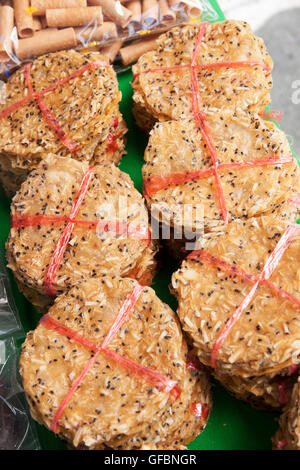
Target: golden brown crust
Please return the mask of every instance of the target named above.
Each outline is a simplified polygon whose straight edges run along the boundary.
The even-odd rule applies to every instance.
[[[169,393],[159,390],[144,380],[135,376],[114,362],[102,353],[72,396],[58,422],[57,432],[76,447],[83,445],[92,449],[102,448],[106,445],[114,449],[135,449],[145,445],[177,446],[186,444],[195,438],[204,428],[207,418],[197,418],[192,412],[192,404],[197,401],[211,411],[210,388],[206,372],[186,369],[187,348],[175,315],[170,308],[159,300],[151,288],[145,288],[127,319],[108,348],[177,381],[181,391],[180,397],[174,401]],[[24,387],[33,417],[50,428],[56,411],[75,380],[91,357],[91,352],[81,345],[40,324],[36,329],[28,334],[22,350],[20,368]],[[126,297],[138,283],[134,280],[106,276],[101,279],[89,280],[58,298],[48,314],[96,344],[101,344]]]
[[[290,395],[294,384],[297,379],[297,375],[289,375],[287,370],[285,375],[272,374],[255,377],[255,376],[245,378],[236,375],[228,374],[224,374],[219,371],[212,371],[215,378],[219,381],[221,385],[229,391],[233,396],[250,404],[255,408],[265,410],[280,410],[286,405],[286,401]],[[286,371],[280,371],[283,373]]]
[[[144,54],[133,68],[135,78],[133,82],[134,94],[133,99],[140,109],[151,115],[156,119],[162,121],[187,117],[191,114],[191,73],[186,68],[168,71],[159,71],[147,73],[142,72],[163,67],[190,64],[199,33],[199,25],[189,25],[182,28],[178,27],[172,29],[158,38],[156,50]],[[256,67],[245,67],[217,68],[206,70],[197,69],[197,73],[201,94],[201,102],[202,110],[221,108],[231,114],[235,108],[261,113],[270,101],[270,90],[272,86],[271,73],[260,66]],[[208,25],[197,58],[197,65],[219,62],[256,61],[263,63],[272,68],[272,60],[268,54],[262,39],[255,37],[247,23],[229,20]]]
[[[281,164],[271,164],[223,169],[219,168],[218,173],[230,221],[237,219],[253,217],[273,209],[276,205],[289,199],[292,194],[298,190],[300,178],[300,171],[297,161],[293,158],[286,135],[271,122],[265,121],[255,114],[240,112],[230,116],[222,111],[216,111],[208,117],[208,126],[211,130],[219,165],[246,162],[268,161],[275,158],[291,156],[292,162]],[[159,219],[181,233],[209,231],[222,223],[221,205],[214,174],[191,179],[184,183],[147,194],[148,178],[151,186],[151,179],[201,170],[213,169],[213,161],[204,139],[194,119],[177,121],[170,121],[156,124],[151,133],[145,153],[145,162],[143,172],[148,206],[160,210]]]
[[[78,77],[73,78],[50,92],[42,95],[42,101],[56,117],[62,129],[66,134],[79,149],[72,153],[73,158],[87,162],[111,162],[118,163],[124,153],[123,137],[119,138],[116,143],[120,147],[113,152],[107,151],[106,143],[109,135],[112,131],[113,122],[118,118],[120,124],[117,130],[126,128],[119,112],[118,104],[121,98],[116,74],[112,67],[106,65],[107,59],[97,53],[81,53],[71,50],[48,54],[35,59],[32,63],[30,71],[30,78],[34,91],[38,93],[85,66],[89,63],[97,61],[104,64],[86,71]],[[39,162],[45,158],[48,153],[54,153],[59,156],[69,156],[70,152],[48,124],[36,101],[33,100],[19,107],[7,116],[1,118],[0,139],[0,166],[1,172],[10,172],[3,175],[3,182],[10,197],[17,190],[19,181],[14,182],[14,175],[18,176],[18,172],[23,172],[22,181],[27,176],[28,172],[35,168]],[[6,102],[0,106],[0,112],[21,100],[29,93],[25,79],[24,69],[20,68],[8,78],[6,89]]]
[[[222,372],[247,377],[254,375],[259,376],[280,371],[289,366],[299,362],[299,337],[300,325],[298,315],[299,306],[275,293],[266,284],[260,284],[250,304],[239,318],[218,350],[216,368]],[[173,276],[172,287],[179,300],[178,314],[183,328],[193,341],[201,362],[210,365],[212,350],[227,321],[250,292],[253,284],[210,263],[187,259]],[[288,226],[297,220],[297,211],[291,206],[285,205],[273,215],[266,215],[244,221],[240,220],[230,223],[221,233],[209,234],[205,238],[204,251],[252,275],[259,276],[267,260]],[[298,266],[300,245],[300,234],[294,237],[269,280],[297,299],[300,299]]]
[[[75,224],[61,263],[53,284],[56,293],[58,294],[87,278],[109,273],[124,276],[133,272],[142,279],[146,274],[150,279],[155,271],[154,257],[158,248],[154,242],[149,245],[148,214],[142,197],[135,188],[129,176],[113,165],[96,165],[87,191],[75,220],[118,223],[128,223],[134,230],[139,226],[144,229],[145,237],[138,238],[135,234],[116,236],[114,232],[110,233],[98,227],[91,228],[80,224]],[[72,205],[77,195],[81,181],[88,168],[88,164],[64,157],[48,156],[30,175],[14,198],[11,207],[12,216],[37,214],[69,217]],[[9,266],[13,271],[17,280],[24,285],[23,291],[33,291],[30,296],[35,297],[35,293],[48,299],[48,306],[50,300],[45,289],[44,282],[47,269],[54,250],[63,231],[66,226],[66,222],[15,228],[12,226],[7,244],[7,255]],[[41,303],[45,304],[46,299]]]

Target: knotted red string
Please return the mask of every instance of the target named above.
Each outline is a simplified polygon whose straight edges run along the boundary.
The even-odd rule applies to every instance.
[[[180,396],[181,391],[176,382],[154,370],[143,366],[122,355],[107,349],[109,345],[127,319],[130,313],[134,308],[145,286],[137,285],[128,295],[121,307],[101,346],[97,345],[70,328],[48,315],[43,316],[40,323],[47,328],[55,331],[60,334],[94,352],[94,354],[88,362],[80,374],[73,383],[69,391],[58,408],[51,425],[51,430],[56,432],[57,424],[67,404],[70,400],[73,394],[92,367],[100,353],[104,353],[108,357],[137,376],[151,383],[160,390],[169,393],[175,400]]]
[[[211,355],[211,367],[216,368],[216,358],[218,351],[229,334],[231,330],[244,311],[253,299],[258,287],[261,283],[265,284],[278,295],[294,304],[299,308],[300,306],[300,299],[295,297],[274,284],[269,279],[277,267],[282,257],[292,241],[300,232],[300,225],[295,224],[288,227],[276,246],[273,252],[268,259],[259,277],[253,275],[245,272],[238,267],[217,258],[202,250],[191,253],[188,257],[189,259],[211,264],[216,266],[223,271],[241,278],[254,284],[252,289],[231,317],[227,322],[224,328],[219,335],[213,347]]]

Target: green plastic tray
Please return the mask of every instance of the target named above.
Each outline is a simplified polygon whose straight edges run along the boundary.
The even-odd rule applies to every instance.
[[[189,445],[189,449],[198,450],[271,450],[271,438],[278,426],[277,421],[278,415],[274,413],[256,411],[246,404],[233,398],[222,388],[214,383],[213,395],[214,399],[213,411],[205,430],[194,442]],[[128,135],[127,154],[121,162],[120,169],[130,174],[138,191],[142,190],[142,180],[141,171],[144,151],[147,144],[147,138],[136,126],[131,112],[132,106],[132,89],[130,83],[132,79],[131,71],[119,74],[119,82],[123,97],[120,108],[129,129]],[[168,258],[165,262],[163,268],[155,278],[154,288],[161,299],[176,310],[176,300],[170,295],[168,286],[173,272],[178,268],[177,264]],[[26,332],[35,328],[40,317],[19,291],[10,272],[12,288],[23,326]],[[42,450],[66,450],[65,444],[51,432],[37,424],[37,430]],[[0,196],[0,238],[3,249],[9,232],[10,224],[10,213],[9,209],[10,201],[4,197],[2,192]],[[224,16],[216,0],[209,1],[217,12],[219,20],[225,20]]]

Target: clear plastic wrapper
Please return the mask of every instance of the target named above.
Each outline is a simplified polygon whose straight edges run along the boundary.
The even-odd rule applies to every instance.
[[[22,388],[19,382],[18,373],[18,354],[15,343],[13,338],[0,339],[0,431],[0,450],[37,450],[40,448],[34,424],[30,415]]]
[[[96,50],[108,56],[111,62],[125,67],[136,61],[139,56],[153,47],[153,41],[157,35],[176,25],[205,20],[214,21],[219,17],[208,0],[52,0],[0,0],[0,73],[3,74],[24,62],[46,53],[70,49],[77,49],[83,51]]]
[[[14,300],[11,291],[11,289],[7,271],[6,272],[4,257],[0,250],[0,339],[7,336],[17,332],[21,335],[25,335],[24,334],[18,315]]]
[[[0,450],[30,450],[38,449],[39,445],[33,422],[31,418],[21,383],[18,370],[18,350],[15,342],[24,337],[24,331],[21,325],[13,297],[7,272],[4,263],[4,256],[0,250]]]

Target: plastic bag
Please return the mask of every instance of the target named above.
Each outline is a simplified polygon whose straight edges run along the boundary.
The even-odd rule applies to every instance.
[[[18,351],[16,347],[16,341],[23,338],[25,333],[22,327],[12,294],[8,275],[4,263],[4,257],[0,249],[0,450],[15,450],[19,449],[26,450],[40,448],[35,429],[22,388],[18,370]]]
[[[0,338],[6,337],[14,333],[18,332],[19,335],[25,335],[21,325],[20,321],[18,317],[16,306],[11,292],[11,289],[7,271],[6,270],[4,260],[4,256],[0,250]]]
[[[46,53],[60,50],[75,49],[83,51],[96,50],[107,56],[111,63],[118,62],[122,65],[126,66],[136,61],[140,55],[153,47],[153,40],[160,33],[167,30],[176,25],[203,20],[215,21],[218,16],[208,0],[16,0],[12,1],[0,0],[0,73],[4,73],[25,61]]]
[[[8,338],[0,340],[0,431],[0,450],[35,450],[40,449],[40,447],[36,433],[35,426],[31,418],[22,388],[19,382],[18,375],[18,356],[14,339]]]

